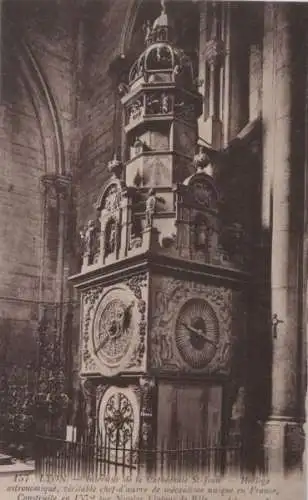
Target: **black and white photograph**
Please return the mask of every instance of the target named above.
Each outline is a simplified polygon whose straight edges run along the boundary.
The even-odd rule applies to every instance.
[[[302,500],[306,499],[306,426],[308,286],[308,3],[192,0],[0,0],[1,27],[0,74],[0,496],[5,500]]]

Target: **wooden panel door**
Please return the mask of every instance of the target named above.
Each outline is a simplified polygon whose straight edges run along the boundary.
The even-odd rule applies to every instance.
[[[178,443],[187,443],[204,446],[210,442],[218,442],[220,432],[222,423],[222,387],[218,385],[163,382],[159,385],[158,402],[158,445],[174,446]]]

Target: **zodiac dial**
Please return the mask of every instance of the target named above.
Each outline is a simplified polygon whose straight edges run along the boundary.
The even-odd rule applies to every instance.
[[[132,344],[132,339],[134,334],[136,321],[135,320],[135,301],[127,292],[121,289],[114,289],[106,294],[99,305],[95,317],[93,328],[93,353],[107,366],[117,366],[127,354]]]
[[[216,353],[219,342],[219,324],[215,313],[211,306],[203,299],[196,298],[188,300],[182,307],[176,322],[176,344],[179,352],[184,361],[193,368],[202,369],[212,360]]]

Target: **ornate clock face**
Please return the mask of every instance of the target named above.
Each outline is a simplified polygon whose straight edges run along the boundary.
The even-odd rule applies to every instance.
[[[97,309],[93,325],[93,352],[105,365],[113,367],[119,364],[127,354],[131,347],[133,342],[134,333],[137,327],[136,320],[136,310],[134,296],[130,294],[125,290],[119,288],[111,290],[104,296]]]
[[[192,185],[192,190],[193,198],[196,203],[207,207],[211,207],[213,205],[214,199],[214,195],[212,190],[208,184],[203,180],[195,180],[193,184]]]
[[[219,325],[217,317],[213,309],[204,299],[194,298],[189,300],[182,306],[176,322],[176,344],[179,352],[185,362],[193,368],[200,369],[204,368],[212,359],[215,355],[218,347],[219,337]]]

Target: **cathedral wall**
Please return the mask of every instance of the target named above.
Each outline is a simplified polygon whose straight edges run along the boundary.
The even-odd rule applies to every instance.
[[[69,169],[71,140],[71,129],[74,103],[72,94],[73,78],[73,58],[72,25],[67,10],[55,2],[30,2],[4,2],[2,8],[2,44],[0,104],[0,169],[1,183],[0,216],[1,237],[0,258],[0,328],[1,332],[0,353],[0,365],[9,384],[9,391],[19,387],[17,394],[12,400],[8,397],[2,399],[6,402],[5,414],[19,413],[23,390],[28,382],[33,389],[37,348],[37,337],[39,314],[39,306],[43,300],[55,300],[55,288],[59,285],[56,278],[59,241],[58,237],[59,207],[49,206],[49,218],[52,228],[46,240],[47,264],[43,257],[44,190],[41,180],[45,174],[62,174]],[[55,130],[58,134],[56,145]]]
[[[44,157],[39,126],[32,104],[24,86],[18,76],[15,81],[5,81],[5,75],[2,87],[1,120],[1,137],[0,141],[1,153],[1,184],[2,188],[0,218],[0,222],[2,238],[0,260],[0,271],[1,319],[5,335],[9,336],[10,356],[14,356],[12,351],[21,349],[20,338],[27,339],[21,344],[26,345],[28,349],[34,348],[33,337],[37,316],[37,302],[39,298],[40,255],[42,245],[41,232],[42,226],[40,190],[40,177],[44,172]],[[24,359],[22,354],[19,359]]]

